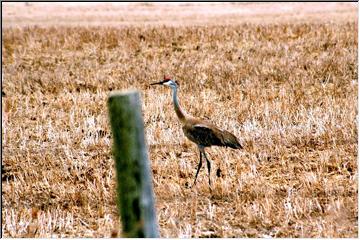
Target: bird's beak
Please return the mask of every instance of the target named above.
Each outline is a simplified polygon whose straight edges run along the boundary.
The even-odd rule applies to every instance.
[[[164,81],[159,81],[161,82],[152,83],[149,85],[162,85]]]

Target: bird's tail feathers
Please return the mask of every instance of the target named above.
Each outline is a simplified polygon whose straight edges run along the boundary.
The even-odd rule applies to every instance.
[[[225,142],[223,142],[225,146],[235,149],[243,149],[242,145],[239,142],[236,137],[237,136],[235,136],[231,133],[227,131],[223,131],[224,135],[223,141]]]

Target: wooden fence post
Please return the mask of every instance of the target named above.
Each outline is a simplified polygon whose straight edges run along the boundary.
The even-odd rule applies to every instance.
[[[111,93],[108,99],[108,107],[113,140],[113,154],[116,166],[117,186],[117,200],[123,228],[123,237],[159,237],[159,233],[154,204],[154,195],[152,185],[152,178],[145,140],[144,127],[141,110],[140,95],[138,91],[134,90],[120,92],[116,91]]]

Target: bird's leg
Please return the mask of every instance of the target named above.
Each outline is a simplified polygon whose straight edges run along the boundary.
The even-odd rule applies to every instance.
[[[204,148],[203,150],[203,154],[207,162],[207,165],[209,177],[209,186],[211,190],[211,182],[210,178],[211,168],[211,163],[208,159],[206,155]]]
[[[200,169],[202,165],[202,153],[200,149],[200,159],[197,170],[195,178],[193,185],[193,187],[196,183],[197,177]]]

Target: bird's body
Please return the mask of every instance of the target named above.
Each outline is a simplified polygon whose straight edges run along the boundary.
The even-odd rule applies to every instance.
[[[200,153],[200,159],[197,171],[194,182],[195,185],[197,176],[202,165],[202,155],[206,158],[209,175],[209,186],[210,184],[210,176],[211,164],[206,155],[205,151],[205,147],[217,146],[221,146],[228,147],[235,149],[242,149],[241,145],[235,136],[231,133],[225,130],[222,130],[210,122],[208,121],[192,117],[183,111],[180,106],[177,95],[177,84],[172,80],[168,77],[164,77],[164,80],[160,82],[151,84],[152,85],[165,85],[170,87],[173,91],[173,98],[174,108],[177,116],[181,122],[183,131],[185,135],[190,141],[194,142],[198,146]]]
[[[241,148],[241,146],[234,135],[229,132],[225,130],[220,129],[213,124],[207,121],[191,117],[182,127],[184,133],[187,138],[193,142],[204,147],[219,146],[223,146],[232,148],[237,149]]]

